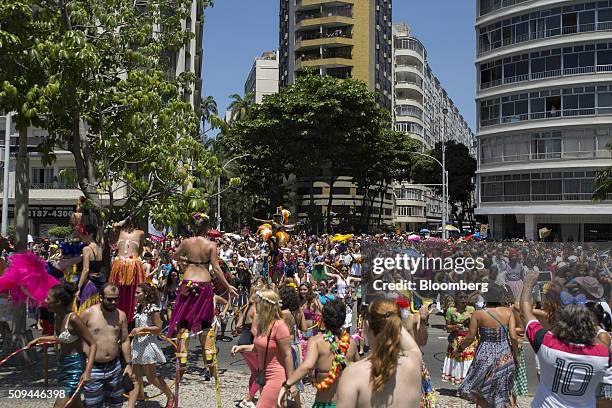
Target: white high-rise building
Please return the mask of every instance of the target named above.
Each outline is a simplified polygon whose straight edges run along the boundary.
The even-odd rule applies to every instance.
[[[278,51],[273,51],[269,52],[264,52],[260,57],[256,57],[244,86],[244,94],[252,93],[254,103],[261,103],[265,95],[277,93],[279,89],[279,74]]]
[[[433,72],[427,62],[427,51],[421,42],[413,36],[409,26],[403,22],[393,26],[393,48],[394,62],[393,66],[394,90],[393,96],[394,126],[396,130],[406,133],[423,144],[424,149],[432,149],[436,143],[448,140],[454,140],[465,145],[473,151],[474,135]],[[414,231],[423,225],[433,226],[440,224],[443,206],[441,198],[433,193],[429,188],[405,182],[394,186],[395,205],[394,212],[394,223],[402,229]],[[436,164],[432,171],[441,173],[441,167]],[[444,108],[448,109],[445,116]]]
[[[44,129],[28,128],[28,145],[31,152],[29,156],[29,175],[30,179],[29,194],[29,233],[35,237],[46,237],[49,228],[56,225],[67,225],[77,200],[82,194],[75,182],[76,178],[76,168],[74,158],[71,152],[60,149],[55,149],[56,161],[50,166],[43,165],[41,155],[33,150],[49,135]],[[202,62],[203,8],[198,6],[198,1],[192,0],[191,15],[183,21],[183,25],[196,35],[181,48],[170,56],[169,76],[175,77],[184,72],[193,72],[197,78],[190,91],[184,95],[198,113],[200,107],[202,83]],[[9,197],[9,225],[14,224],[15,184],[15,155],[11,157],[8,186],[3,186],[4,156],[4,144],[6,128],[6,113],[0,111],[0,192],[8,187]],[[12,120],[10,145],[15,152],[18,144],[18,133]],[[123,191],[119,190],[114,198],[121,198]],[[3,201],[0,193],[0,207]]]
[[[478,165],[478,207],[475,213],[488,217],[490,234],[495,238],[523,237],[538,240],[540,230],[550,230],[549,239],[585,241],[612,240],[612,201],[593,202],[592,197],[596,172],[612,164],[610,152],[606,147],[612,140],[612,1],[558,1],[544,0],[522,1],[478,0],[476,25],[477,45]]]

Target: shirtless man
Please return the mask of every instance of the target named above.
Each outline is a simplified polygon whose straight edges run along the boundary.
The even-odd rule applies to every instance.
[[[278,398],[278,405],[284,408],[288,395],[288,391],[305,376],[315,370],[314,384],[317,389],[314,406],[328,407],[336,402],[339,378],[332,381],[326,380],[330,375],[330,371],[332,367],[332,362],[338,355],[331,350],[332,346],[324,334],[319,334],[310,338],[308,342],[308,352],[305,359],[284,384]],[[345,334],[342,329],[345,322],[346,307],[340,299],[327,302],[323,309],[323,321],[327,330],[334,334],[334,341],[341,343]],[[343,355],[346,365],[359,359],[355,342],[346,334],[344,341],[348,341],[348,347]],[[343,367],[339,373],[341,377]]]
[[[111,408],[118,408],[122,406],[124,389],[122,380],[125,373],[134,379],[131,363],[131,349],[127,321],[125,313],[117,308],[119,297],[119,289],[115,285],[107,283],[100,289],[101,303],[93,306],[84,311],[80,316],[93,336],[95,341],[98,346],[96,351],[94,364],[91,375],[91,380],[84,385],[85,401],[85,408],[101,408],[106,405]],[[125,370],[122,368],[119,356],[120,351],[126,364]],[[88,347],[84,342],[84,352],[88,353]]]
[[[218,252],[216,243],[205,238],[208,228],[208,216],[198,213],[193,216],[193,224],[194,236],[183,240],[174,253],[174,259],[183,263],[184,277],[178,289],[177,298],[169,324],[168,335],[172,336],[178,331],[178,341],[177,358],[181,358],[182,369],[180,374],[184,373],[187,357],[189,331],[196,333],[201,332],[199,337],[202,347],[204,364],[210,366],[213,360],[212,350],[208,350],[206,346],[206,340],[214,318],[214,292],[212,283],[211,268],[222,285],[228,289],[230,299],[238,295],[236,289],[228,283],[219,265]]]
[[[118,249],[118,255],[112,263],[111,271],[108,282],[117,285],[119,289],[119,299],[117,307],[125,313],[127,317],[128,323],[133,321],[134,317],[134,311],[137,305],[135,294],[136,289],[140,284],[145,282],[145,273],[141,256],[144,246],[145,232],[137,228],[129,218],[129,220],[114,224],[116,242]]]
[[[371,408],[419,407],[421,400],[421,376],[422,358],[420,349],[412,337],[402,326],[398,309],[393,300],[377,300],[370,305],[368,320],[365,325],[365,330],[372,352],[366,359],[353,364],[346,368],[340,379],[337,396],[337,408]],[[379,367],[378,375],[385,381],[378,392],[374,392],[372,379],[373,363],[382,364],[381,358],[387,353],[397,352],[399,347],[399,351],[393,372],[389,372],[393,367]]]

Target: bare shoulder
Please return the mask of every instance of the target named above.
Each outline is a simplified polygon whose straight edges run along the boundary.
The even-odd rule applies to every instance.
[[[365,359],[360,361],[349,364],[344,370],[342,374],[343,378],[347,378],[351,381],[356,382],[363,378],[369,379],[369,375],[371,367],[371,365],[368,359]]]
[[[118,311],[119,315],[119,323],[123,324],[122,323],[127,321],[127,318],[125,312],[120,309],[117,308],[116,310]]]

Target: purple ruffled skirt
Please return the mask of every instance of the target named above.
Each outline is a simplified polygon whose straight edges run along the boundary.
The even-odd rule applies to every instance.
[[[176,302],[172,312],[167,335],[172,336],[181,327],[189,327],[190,331],[194,333],[200,331],[203,322],[212,323],[214,315],[214,304],[213,300],[214,296],[213,286],[210,282],[192,281],[185,281],[184,279],[179,287]]]

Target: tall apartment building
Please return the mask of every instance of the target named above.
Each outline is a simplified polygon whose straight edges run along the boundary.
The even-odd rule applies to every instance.
[[[29,206],[30,234],[36,237],[41,236],[47,236],[48,229],[56,225],[67,225],[77,200],[82,194],[75,182],[76,178],[76,170],[74,158],[71,152],[59,149],[55,150],[56,160],[52,166],[43,166],[41,155],[33,150],[49,135],[44,129],[28,128],[28,147],[32,151],[29,155],[30,174]],[[200,107],[202,83],[202,62],[203,8],[198,6],[199,1],[193,0],[191,7],[191,16],[183,21],[184,27],[189,28],[196,35],[179,50],[170,56],[169,76],[175,77],[184,72],[194,72],[197,78],[196,82],[192,86],[190,92],[186,92],[184,97],[189,100],[197,113]],[[9,188],[9,225],[14,223],[15,177],[15,156],[11,157],[8,186],[3,186],[4,156],[4,144],[6,129],[6,114],[0,111],[0,192],[5,188]],[[18,143],[18,133],[12,120],[10,147],[15,150]],[[119,189],[116,198],[120,198],[123,191]],[[2,202],[2,195],[0,195],[0,206]]]
[[[612,140],[612,2],[558,1],[545,0],[521,1],[479,0],[477,4],[476,33],[477,37],[477,68],[478,140],[479,162],[477,179],[479,184],[477,213],[488,217],[490,234],[496,238],[514,237],[539,238],[538,231],[545,227],[551,230],[550,239],[591,241],[612,239],[612,201],[594,202],[592,196],[596,171],[612,164],[610,151],[605,148]]]
[[[423,144],[424,149],[432,149],[436,143],[448,140],[454,140],[465,145],[474,153],[474,135],[467,123],[432,71],[427,61],[427,51],[421,42],[413,36],[409,26],[403,23],[393,25],[393,52],[394,58],[393,73],[394,85],[393,100],[395,129],[404,133]],[[432,192],[430,188],[409,183],[394,184],[395,207],[393,221],[401,229],[413,231],[424,225],[433,227],[441,223],[443,204],[441,198]],[[440,165],[436,165],[432,171],[441,173]],[[443,114],[446,107],[447,113]]]
[[[294,82],[296,78],[307,69],[314,69],[321,73],[339,78],[353,78],[362,80],[369,86],[370,90],[379,92],[379,103],[390,110],[392,101],[392,5],[390,0],[280,0],[280,51],[279,72],[280,86],[286,86]]]
[[[371,91],[377,91],[378,101],[382,107],[392,110],[392,0],[280,0],[280,17],[279,86],[284,87],[295,82],[296,78],[308,70],[312,70],[341,79],[350,78],[359,79],[366,83]],[[362,197],[365,192],[355,186],[350,177],[342,177],[334,184],[332,208],[328,208],[329,186],[324,168],[320,178],[314,182],[315,205],[324,216],[331,211],[337,223],[361,212]],[[376,224],[379,216],[384,224],[391,224],[393,205],[391,190],[376,197],[373,207],[372,223]],[[298,218],[305,219],[310,205],[309,181],[297,180],[297,194],[295,207]]]
[[[277,93],[279,88],[278,51],[265,52],[259,57],[255,59],[244,86],[244,95],[252,93],[253,97],[253,102],[257,103],[261,103],[264,95]]]

